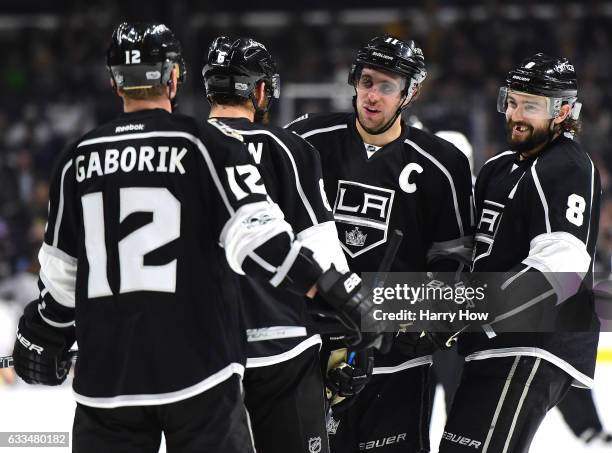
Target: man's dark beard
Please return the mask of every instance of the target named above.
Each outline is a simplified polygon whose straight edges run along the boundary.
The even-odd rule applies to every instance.
[[[536,130],[531,126],[524,123],[515,123],[508,120],[506,124],[507,139],[510,149],[519,152],[527,152],[547,142],[550,138],[550,132],[545,129]],[[512,131],[515,125],[517,124],[525,126],[530,130],[531,134],[527,139],[519,142],[513,142],[512,137]]]

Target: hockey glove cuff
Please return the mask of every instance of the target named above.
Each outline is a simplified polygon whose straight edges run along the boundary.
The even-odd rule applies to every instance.
[[[64,382],[70,369],[72,363],[68,352],[75,340],[75,330],[73,326],[68,328],[59,328],[51,326],[44,321],[38,311],[38,300],[27,305],[19,322],[16,341],[14,345],[13,356],[14,369],[19,377],[29,384],[58,385]]]

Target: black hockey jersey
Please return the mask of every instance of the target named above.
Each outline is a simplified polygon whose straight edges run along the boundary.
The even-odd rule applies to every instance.
[[[403,232],[404,239],[391,267],[392,272],[420,272],[428,270],[452,270],[444,266],[451,259],[468,263],[471,256],[474,219],[472,207],[472,189],[469,165],[466,157],[450,143],[424,131],[403,125],[400,137],[369,155],[355,125],[355,114],[336,113],[321,115],[306,115],[287,126],[310,142],[320,152],[326,192],[332,205],[340,240],[350,268],[353,272],[376,272],[383,257],[390,232],[397,229]],[[396,363],[388,363],[377,356],[377,366]]]
[[[590,291],[577,292],[572,274],[587,287],[592,287],[592,267],[598,229],[601,186],[598,172],[587,153],[571,137],[559,136],[536,156],[522,161],[514,151],[503,152],[487,161],[477,179],[475,194],[478,221],[473,260],[473,271],[502,272],[523,268],[513,279],[512,285],[522,286],[530,274],[524,271],[535,271],[546,279],[551,293],[559,304],[557,310],[564,320],[563,332],[547,333],[503,333],[493,336],[495,325],[490,325],[489,340],[485,334],[471,334],[459,337],[460,350],[469,360],[510,355],[534,355],[552,362],[570,374],[578,385],[592,386],[598,337],[598,322],[593,309],[593,297]],[[533,317],[540,305],[531,303],[517,309],[514,316]],[[537,300],[538,294],[533,294],[533,301]]]
[[[338,269],[348,270],[345,257],[341,251],[331,209],[323,189],[320,159],[316,150],[296,134],[278,127],[264,127],[245,118],[220,118],[222,122],[230,126],[243,136],[246,145],[260,171],[270,197],[278,204],[295,233],[298,241],[313,251],[315,259],[324,271],[333,262]],[[306,330],[307,318],[305,298],[245,276],[240,282],[244,301],[245,319],[248,330],[247,367],[264,366],[291,359],[308,347],[321,342],[320,335],[308,335]]]
[[[58,328],[76,323],[79,353],[73,386],[77,402],[101,408],[169,403],[194,396],[244,370],[246,341],[235,272],[259,273],[261,278],[274,278],[291,248],[292,232],[277,206],[270,202],[257,169],[248,157],[240,136],[220,122],[209,122],[199,129],[193,119],[158,109],[124,114],[86,135],[64,153],[51,183],[49,216],[44,243],[40,252],[40,313],[45,321]],[[271,264],[259,259],[260,255],[277,258]]]

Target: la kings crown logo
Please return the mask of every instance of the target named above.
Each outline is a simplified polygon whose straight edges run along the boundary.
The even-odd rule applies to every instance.
[[[395,191],[383,188],[345,180],[339,180],[337,193],[333,211],[342,247],[352,258],[356,257],[386,242],[388,227]]]
[[[355,229],[349,232],[345,232],[345,239],[346,239],[345,243],[352,246],[363,247],[367,238],[367,234],[364,234],[360,231],[358,226],[355,226]]]

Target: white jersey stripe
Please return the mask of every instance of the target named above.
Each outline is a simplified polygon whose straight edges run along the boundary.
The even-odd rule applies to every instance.
[[[541,200],[543,207],[545,219],[546,231],[547,233],[551,233],[551,227],[549,217],[549,213],[548,204],[546,199],[540,182],[536,170],[536,166],[538,159],[536,159],[533,164],[531,168],[532,177],[533,177],[536,188]]]
[[[302,243],[296,239],[292,244],[290,249],[283,262],[278,268],[275,275],[272,278],[269,283],[274,287],[278,287],[282,282],[285,278],[292,267],[299,254],[299,253],[302,248]]]
[[[59,240],[59,230],[61,223],[63,215],[64,203],[64,186],[65,176],[68,170],[72,164],[72,160],[69,160],[65,165],[62,171],[60,185],[60,194],[58,207],[58,211],[56,217],[54,230],[54,234],[52,246],[56,248]]]
[[[525,268],[508,279],[501,285],[501,289],[504,290],[514,281],[519,277],[530,269],[531,269],[531,266],[526,266]]]
[[[533,347],[512,347],[508,348],[501,348],[477,351],[467,356],[464,361],[483,360],[491,358],[517,356],[528,356],[539,357],[555,365],[567,373],[574,378],[573,386],[584,388],[593,388],[594,384],[594,380],[579,371],[567,362],[554,354],[544,349]]]
[[[299,135],[303,138],[305,139],[311,136],[319,134],[333,131],[341,129],[345,129],[348,128],[348,124],[340,124],[342,125],[337,125],[324,128],[316,129],[306,132],[302,134],[297,134]]]
[[[322,340],[319,334],[312,335],[291,349],[277,355],[258,357],[251,357],[247,358],[246,368],[255,368],[273,365],[287,361],[296,357],[311,347],[318,345],[319,351],[322,343]]]
[[[514,151],[507,150],[488,159],[483,165],[483,166],[499,158],[507,155],[514,154]]]
[[[590,235],[590,230],[592,214],[593,205],[594,191],[594,174],[595,168],[590,156],[589,157],[587,153],[587,156],[591,165],[591,193],[589,213],[589,221],[586,240],[585,244],[588,248],[588,243]]]
[[[242,377],[244,373],[244,366],[238,363],[233,362],[200,382],[186,388],[172,392],[157,394],[144,394],[122,395],[111,397],[91,397],[79,394],[73,391],[75,399],[78,403],[91,407],[104,408],[112,408],[130,406],[146,406],[166,404],[184,400],[200,394],[227,380],[236,374]]]
[[[418,366],[426,365],[430,365],[434,362],[431,355],[426,355],[428,356],[423,356],[413,359],[407,361],[395,366],[377,367],[373,367],[373,375],[382,374],[389,374],[399,372],[411,368]]]
[[[407,138],[404,142],[410,145],[418,152],[427,158],[439,168],[448,180],[451,188],[456,217],[459,230],[460,236],[464,236],[464,231],[461,216],[460,210],[459,209],[456,191],[453,179],[449,171],[436,159],[430,154],[425,151],[415,143]]]
[[[289,158],[292,166],[295,177],[295,182],[296,188],[304,206],[309,215],[310,218],[313,225],[319,224],[313,209],[303,190],[294,157],[285,144],[273,133],[267,130],[245,130],[233,129],[238,133],[242,135],[254,135],[263,134],[272,137],[281,147],[285,152]]]

